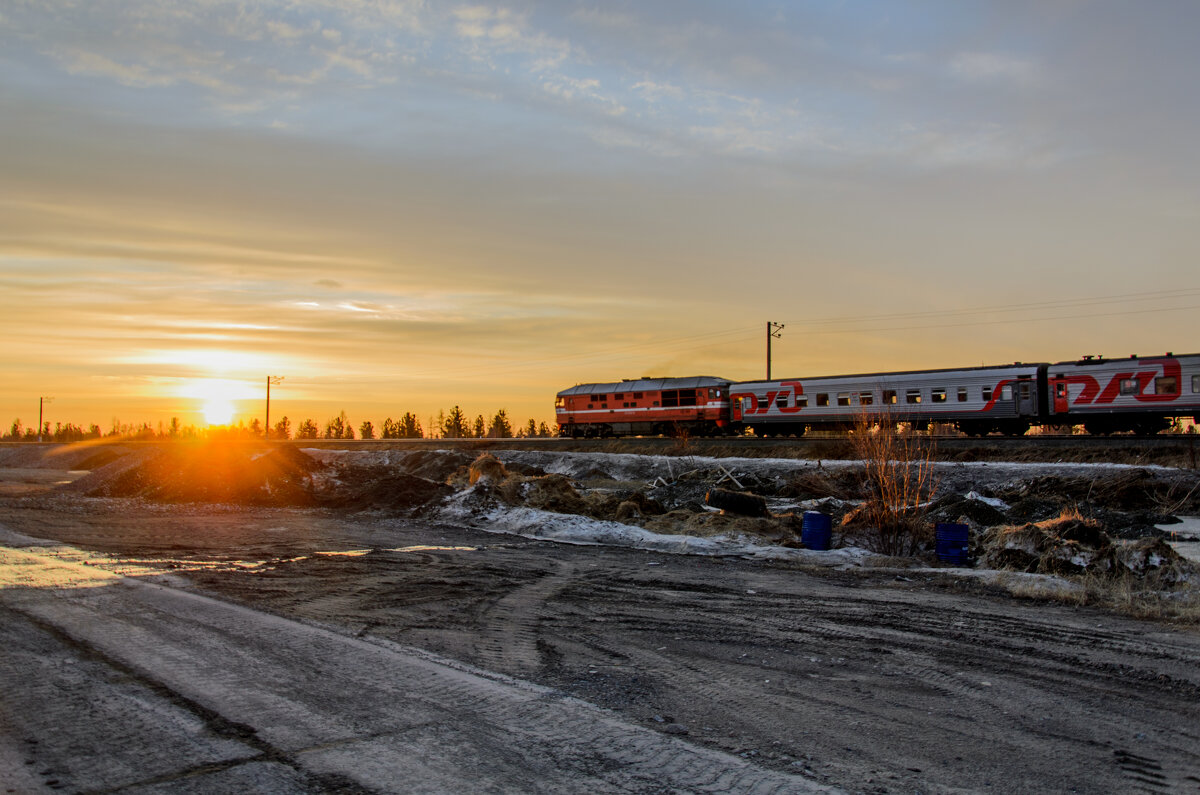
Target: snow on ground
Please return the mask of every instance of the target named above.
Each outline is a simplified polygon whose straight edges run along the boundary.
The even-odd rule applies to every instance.
[[[620,546],[671,554],[754,557],[763,559],[794,560],[832,565],[861,565],[861,561],[872,554],[855,546],[826,551],[788,548],[762,544],[748,537],[715,536],[706,538],[691,536],[654,533],[639,527],[572,514],[557,513],[523,507],[493,506],[480,511],[480,492],[477,488],[467,490],[455,496],[441,512],[442,517],[483,531],[518,535],[531,539],[581,545],[601,545]]]

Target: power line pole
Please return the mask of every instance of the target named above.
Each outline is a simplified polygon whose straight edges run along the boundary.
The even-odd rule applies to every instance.
[[[54,397],[39,397],[39,411],[38,434],[38,442],[43,442],[43,412],[44,404],[53,401]]]
[[[771,338],[781,338],[781,331],[786,326],[768,321],[766,328],[767,333],[766,342],[766,380],[771,380]]]
[[[266,405],[265,414],[264,439],[269,440],[271,427],[269,422],[270,412],[270,388],[272,384],[278,385],[284,380],[284,376],[266,376]]]

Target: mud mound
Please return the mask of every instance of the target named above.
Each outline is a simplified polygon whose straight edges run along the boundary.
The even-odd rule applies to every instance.
[[[1077,516],[1065,516],[1055,520],[1000,528],[983,535],[981,563],[990,568],[1047,574],[1073,575],[1086,573],[1111,578],[1131,576],[1137,578],[1154,577],[1164,585],[1184,582],[1197,576],[1196,567],[1179,556],[1175,550],[1159,538],[1143,538],[1130,541],[1114,539],[1105,532],[1098,521]]]
[[[590,515],[587,504],[568,479],[564,475],[552,474],[543,477],[527,479],[518,477],[509,482],[515,487],[504,493],[512,495],[508,500],[513,504],[521,504],[532,508],[560,513],[568,513]]]
[[[1011,523],[1009,517],[1001,510],[980,500],[958,495],[950,495],[936,499],[929,507],[928,512],[931,522],[956,522],[965,519],[967,523],[979,528],[998,526]],[[1054,513],[1058,513],[1057,508]]]
[[[168,445],[148,451],[129,466],[120,466],[120,460],[93,475],[103,475],[87,485],[86,495],[100,497],[135,497],[164,502],[198,502],[305,506],[314,504],[311,474],[320,467],[313,459],[289,445],[267,448],[260,445],[214,443],[193,445],[183,443]]]
[[[1158,480],[1145,470],[1134,470],[1124,474],[1102,478],[1047,476],[1035,478],[1020,490],[1018,499],[1048,500],[1059,503],[1090,504],[1112,510],[1132,511],[1152,509],[1166,499],[1171,486]]]
[[[357,467],[340,473],[336,485],[327,486],[318,497],[321,504],[328,507],[349,510],[412,510],[440,500],[455,492],[451,486],[409,474],[379,467]]]
[[[444,482],[460,470],[470,465],[474,457],[470,454],[454,451],[428,451],[422,450],[405,454],[399,465],[404,472],[432,481]]]
[[[863,478],[861,469],[843,469],[835,471],[823,470],[819,469],[800,472],[788,480],[777,494],[782,497],[806,500],[819,499],[832,496],[841,499],[853,499],[861,494]]]
[[[0,467],[9,468],[49,469],[66,470],[95,470],[128,454],[134,449],[127,445],[90,442],[76,444],[48,446],[36,445],[13,445],[0,448]]]

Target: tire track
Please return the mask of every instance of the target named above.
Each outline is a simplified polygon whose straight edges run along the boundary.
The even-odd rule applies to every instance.
[[[271,760],[285,760],[316,781],[340,776],[360,789],[387,791],[394,789],[611,792],[672,790],[704,792],[726,787],[752,793],[815,792],[827,789],[801,777],[761,768],[747,761],[622,722],[617,717],[535,685],[451,662],[379,639],[361,639],[159,585],[122,579],[114,584],[83,588],[15,588],[0,591],[0,601],[56,636],[212,723],[236,727],[238,736]],[[513,601],[508,619],[520,623],[557,584],[549,578]],[[67,780],[64,786],[81,789],[85,782]]]

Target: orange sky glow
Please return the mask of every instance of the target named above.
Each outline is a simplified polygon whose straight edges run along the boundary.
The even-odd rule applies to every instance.
[[[423,423],[457,403],[471,418],[505,408],[513,422],[552,421],[554,392],[577,383],[659,375],[763,376],[767,320],[787,325],[774,347],[773,373],[788,376],[1200,351],[1193,318],[1199,308],[1200,108],[1193,100],[1200,53],[1189,39],[1200,12],[1194,4],[1098,5],[1044,2],[675,5],[518,2],[503,4],[265,2],[255,4],[101,0],[75,7],[33,2],[0,7],[0,401],[0,423],[36,424],[40,396],[50,423],[244,423],[263,418],[266,376],[285,376],[272,391],[271,417],[324,422],[344,410],[355,425],[413,412]]]

